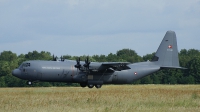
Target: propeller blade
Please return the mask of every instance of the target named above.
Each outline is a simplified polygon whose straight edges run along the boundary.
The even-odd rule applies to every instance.
[[[89,69],[89,64],[90,66],[89,57],[88,55],[87,58],[86,57],[84,66],[88,71]]]
[[[55,57],[53,53],[53,61],[57,61],[57,56]]]
[[[76,63],[75,67],[80,69],[81,66],[80,61],[80,56],[77,60],[76,58],[77,65]]]

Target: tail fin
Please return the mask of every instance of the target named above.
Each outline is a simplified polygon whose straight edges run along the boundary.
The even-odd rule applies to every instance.
[[[179,66],[178,50],[177,46],[177,42],[176,35],[174,31],[167,31],[157,51],[155,55],[152,60],[153,62],[154,60],[156,64],[160,65],[161,68],[183,68]]]

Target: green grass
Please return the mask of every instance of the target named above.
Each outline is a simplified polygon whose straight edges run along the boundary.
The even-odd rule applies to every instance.
[[[178,112],[196,112],[200,110],[200,85],[103,85],[101,89],[93,89],[77,87],[51,87],[29,88],[0,88],[0,112],[62,112],[70,111],[81,112],[117,112],[126,112],[135,111],[146,112],[144,111],[153,112],[167,112],[171,111]]]

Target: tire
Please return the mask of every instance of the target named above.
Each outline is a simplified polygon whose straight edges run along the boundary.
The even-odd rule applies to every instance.
[[[27,81],[27,85],[32,85],[32,82],[31,81]]]
[[[92,84],[88,84],[88,88],[93,88],[95,86]]]
[[[80,86],[84,88],[85,87],[87,86],[87,83],[80,83]]]
[[[102,85],[98,84],[94,86],[98,89],[101,88]]]

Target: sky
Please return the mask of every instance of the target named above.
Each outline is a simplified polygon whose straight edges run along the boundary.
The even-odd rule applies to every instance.
[[[182,49],[200,49],[200,0],[121,0],[0,0],[0,52],[7,51],[11,51],[17,55],[26,54],[35,50],[39,52],[43,51],[47,51],[57,56],[66,55],[78,56],[85,55],[107,55],[110,53],[115,53],[119,50],[126,48],[134,50],[141,56],[155,52],[164,36],[167,30],[171,30],[176,32],[179,52]]]

